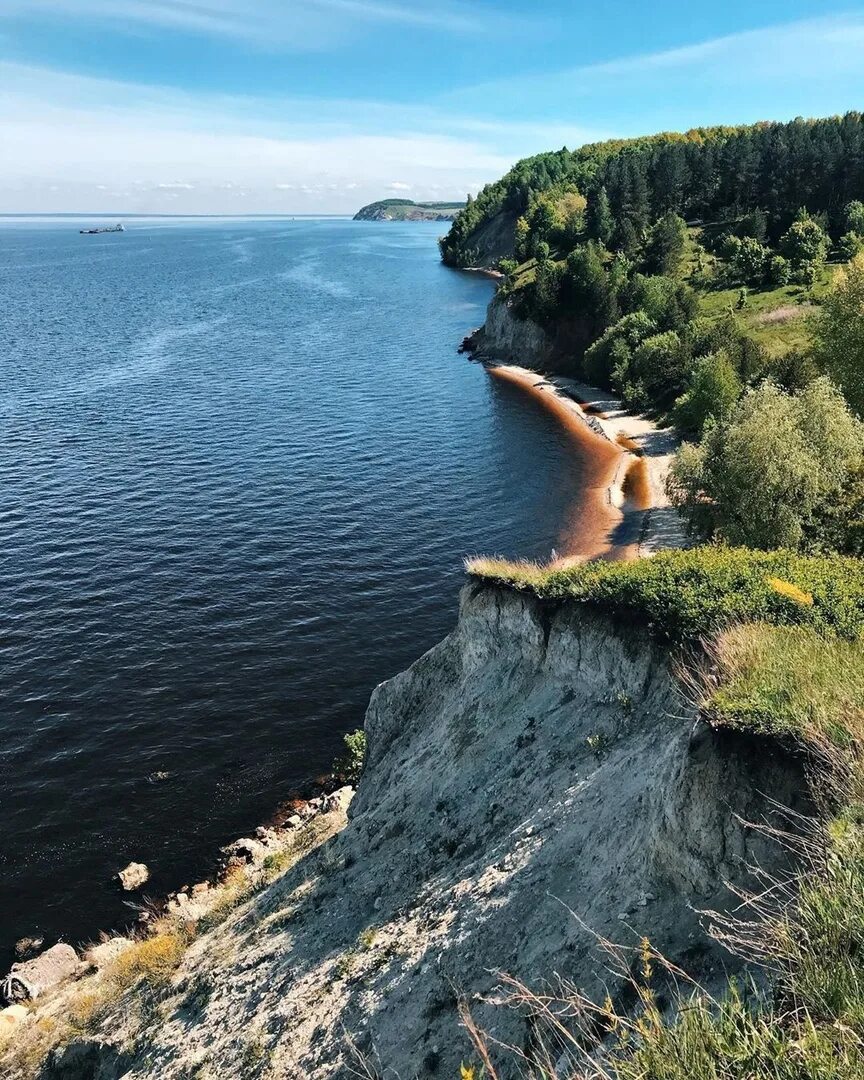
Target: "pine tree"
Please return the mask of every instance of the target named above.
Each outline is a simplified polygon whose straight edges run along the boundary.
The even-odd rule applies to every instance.
[[[596,194],[589,200],[586,219],[586,230],[590,238],[597,240],[605,246],[608,246],[613,236],[615,224],[611,209],[608,195],[605,186],[601,186]]]

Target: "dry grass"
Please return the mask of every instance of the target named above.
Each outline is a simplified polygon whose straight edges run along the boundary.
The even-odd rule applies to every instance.
[[[173,930],[168,930],[140,940],[117,956],[105,970],[104,977],[118,992],[142,982],[153,988],[166,988],[180,964],[190,941],[189,935]]]
[[[478,556],[466,558],[464,563],[466,572],[473,577],[484,578],[519,588],[540,589],[546,584],[552,565],[526,560],[508,560],[502,557],[492,557]]]

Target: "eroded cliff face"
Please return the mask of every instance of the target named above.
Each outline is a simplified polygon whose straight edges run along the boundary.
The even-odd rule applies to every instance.
[[[555,344],[539,325],[529,320],[521,320],[515,317],[506,299],[499,292],[488,305],[486,323],[475,336],[475,351],[479,357],[528,366],[547,368],[554,365],[556,354]]]
[[[635,946],[641,934],[709,986],[719,985],[722,967],[735,965],[705,934],[694,908],[728,908],[735,903],[724,882],[746,883],[751,864],[776,868],[783,854],[758,831],[741,824],[771,817],[772,801],[806,810],[799,762],[750,738],[710,730],[682,695],[670,669],[670,655],[637,626],[622,627],[583,605],[555,605],[491,586],[469,585],[463,592],[458,626],[443,642],[373,694],[366,721],[369,744],[367,767],[345,829],[192,946],[171,991],[143,1036],[129,1049],[121,1008],[98,1055],[105,1077],[349,1077],[364,1058],[379,1075],[453,1077],[472,1050],[456,1014],[457,994],[469,996],[476,1021],[498,1038],[521,1047],[527,1035],[524,1017],[476,999],[494,991],[501,970],[534,985],[556,973],[594,994],[616,993],[595,934]],[[108,1057],[125,1043],[119,1066]]]

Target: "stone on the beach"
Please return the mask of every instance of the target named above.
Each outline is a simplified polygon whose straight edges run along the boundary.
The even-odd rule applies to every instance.
[[[8,1003],[17,1003],[28,1000],[34,1000],[47,990],[78,974],[81,966],[77,953],[69,944],[59,943],[30,960],[13,964],[8,975],[0,987],[0,994]]]
[[[330,813],[335,811],[346,812],[354,794],[354,788],[350,786],[345,786],[326,796],[323,805],[323,812]]]
[[[85,961],[98,970],[107,966],[112,962],[122,953],[133,946],[134,942],[127,937],[116,936],[91,947],[84,954]]]
[[[133,891],[139,889],[148,881],[150,874],[148,867],[142,863],[131,862],[128,866],[119,872],[117,876],[122,886],[125,891]]]
[[[241,838],[222,848],[222,853],[228,857],[228,863],[236,865],[244,863],[253,865],[263,862],[269,852],[266,845],[259,841],[251,838]]]

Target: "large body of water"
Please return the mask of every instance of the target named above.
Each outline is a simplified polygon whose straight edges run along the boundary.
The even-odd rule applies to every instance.
[[[128,921],[130,913],[110,877],[133,858],[150,864],[154,896],[208,871],[219,846],[259,824],[296,785],[329,767],[346,731],[360,725],[370,690],[436,642],[453,623],[464,554],[548,555],[580,490],[580,463],[567,434],[528,397],[455,354],[461,336],[483,319],[491,284],[440,266],[435,242],[442,225],[314,221],[138,222],[121,235],[78,236],[78,222],[0,223],[0,948],[26,933],[77,941]]]

